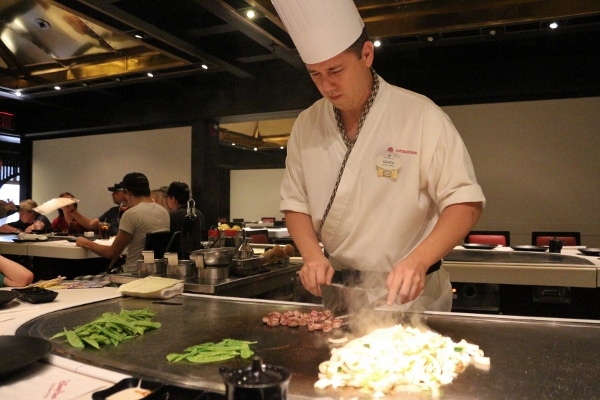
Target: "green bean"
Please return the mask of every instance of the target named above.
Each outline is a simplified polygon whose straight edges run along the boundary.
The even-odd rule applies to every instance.
[[[71,331],[67,331],[65,327],[65,333],[68,341],[70,345],[76,348],[82,348],[86,346],[84,344],[77,334]]]
[[[97,349],[104,345],[112,344],[115,346],[121,343],[125,340],[131,339],[143,334],[148,330],[161,328],[161,323],[149,320],[157,314],[147,308],[142,310],[121,310],[120,314],[110,313],[103,313],[100,317],[89,323],[75,327],[71,330],[64,329],[64,331],[58,333],[50,338],[51,340],[66,336],[67,342],[72,346],[78,348],[84,348],[86,344]]]
[[[185,360],[192,363],[207,363],[231,359],[239,356],[246,359],[251,357],[254,353],[248,346],[257,342],[229,339],[225,339],[218,343],[208,342],[188,347],[184,351],[184,353],[169,353],[166,358],[170,362],[177,362]]]

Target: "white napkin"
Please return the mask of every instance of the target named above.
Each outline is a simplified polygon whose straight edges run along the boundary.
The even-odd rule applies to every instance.
[[[124,295],[128,296],[146,298],[168,299],[183,293],[184,284],[182,280],[152,276],[145,277],[147,278],[140,279],[121,285],[118,290]]]
[[[61,208],[74,203],[79,202],[79,199],[67,198],[55,198],[50,200],[35,208],[33,210],[41,214],[47,214],[57,210]]]
[[[18,239],[21,240],[36,240],[43,241],[48,240],[48,236],[44,235],[25,233],[22,232],[18,234]]]

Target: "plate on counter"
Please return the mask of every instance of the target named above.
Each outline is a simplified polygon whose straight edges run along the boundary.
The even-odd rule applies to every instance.
[[[133,378],[126,378],[116,384],[108,389],[93,393],[92,398],[94,400],[105,400],[110,398],[121,399],[136,399],[149,398],[159,389],[163,387],[163,383]]]
[[[512,249],[516,251],[526,251],[539,252],[543,252],[547,251],[548,248],[543,246],[527,245],[517,245],[515,246],[511,246]]]
[[[600,248],[592,248],[588,247],[586,248],[582,248],[578,249],[579,251],[585,255],[592,256],[600,256]]]
[[[464,243],[463,242],[462,247],[469,249],[477,249],[490,250],[495,248],[499,246],[497,245],[493,244],[489,244],[469,243]]]
[[[51,351],[51,342],[40,338],[20,336],[0,336],[0,354],[3,354],[0,358],[0,376],[4,376],[25,368],[41,359]]]
[[[6,291],[2,290],[4,291],[0,291],[0,305],[3,305],[11,301],[15,298],[17,297],[17,293],[10,291]]]

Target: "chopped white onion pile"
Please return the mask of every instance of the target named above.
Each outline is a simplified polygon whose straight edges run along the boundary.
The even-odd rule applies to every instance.
[[[397,325],[392,327],[376,330],[365,336],[352,340],[342,347],[333,349],[331,359],[321,363],[319,367],[319,378],[314,387],[323,389],[330,386],[334,388],[345,387],[355,387],[377,396],[411,390],[429,390],[434,397],[439,396],[439,387],[449,383],[473,361],[476,368],[489,369],[490,360],[477,345],[466,342],[464,339],[455,344],[450,338],[431,331]]]

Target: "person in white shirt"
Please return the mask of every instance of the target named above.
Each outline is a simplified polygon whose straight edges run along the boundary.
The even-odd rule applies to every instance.
[[[352,0],[273,0],[274,5],[303,60],[313,81],[323,97],[299,115],[291,132],[281,193],[280,209],[285,215],[287,227],[305,262],[299,274],[303,286],[314,295],[321,296],[320,284],[330,284],[332,280],[352,276],[384,276],[379,281],[367,283],[387,288],[387,304],[403,304],[405,310],[427,310],[450,311],[452,298],[449,276],[439,261],[465,237],[482,213],[485,198],[476,178],[469,155],[460,136],[446,114],[427,97],[387,84],[373,69],[374,45],[368,38],[363,22]]]
[[[126,174],[119,185],[124,191],[129,208],[123,213],[119,225],[119,230],[110,246],[102,245],[81,237],[77,238],[76,244],[81,247],[87,248],[102,257],[116,260],[127,248],[127,258],[122,268],[124,272],[134,274],[138,272],[137,262],[145,245],[146,234],[161,231],[169,231],[170,225],[170,218],[167,210],[162,206],[154,202],[151,197],[149,183],[145,175],[137,172]]]

